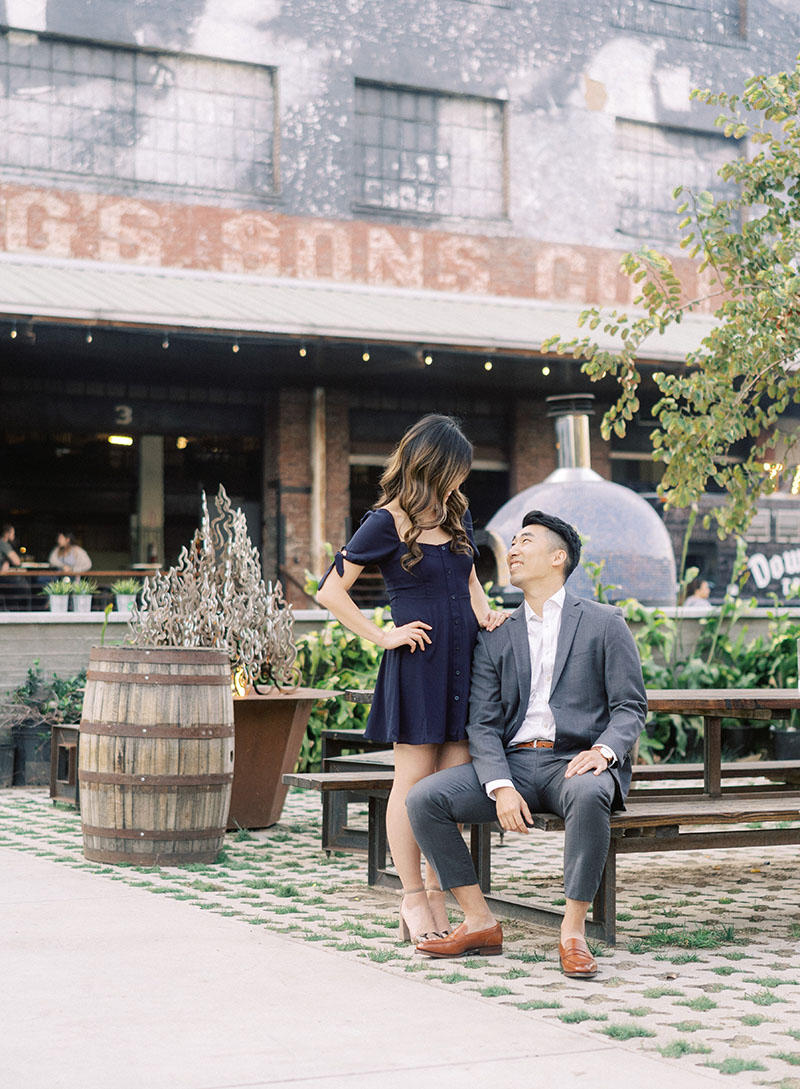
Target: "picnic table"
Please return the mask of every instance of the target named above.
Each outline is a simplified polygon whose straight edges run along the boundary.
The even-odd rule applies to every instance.
[[[626,810],[612,815],[610,852],[586,932],[612,943],[615,939],[617,855],[627,853],[800,843],[800,807],[800,761],[754,761],[722,762],[722,719],[767,720],[784,719],[800,706],[800,691],[793,689],[677,689],[647,691],[648,710],[703,717],[704,749],[702,764],[635,765]],[[347,731],[338,730],[334,741],[340,755],[328,755],[323,774],[297,774],[284,777],[286,783],[322,792],[324,847],[336,849],[367,848],[368,882],[373,885],[397,886],[397,875],[388,870],[385,825],[386,801],[393,782],[393,752],[389,750],[345,756]],[[505,915],[551,926],[560,925],[561,913],[510,896],[491,894],[491,831],[496,826],[490,824],[471,827],[471,848],[480,884],[492,908]],[[369,800],[368,834],[346,828],[346,803],[357,797]],[[563,821],[556,814],[534,813],[534,828],[544,831],[563,830]],[[344,696],[352,702],[371,702],[372,692],[349,690]],[[730,784],[730,779],[762,779],[758,784]],[[357,747],[359,734],[355,732],[350,746]],[[670,781],[663,789],[658,782]]]

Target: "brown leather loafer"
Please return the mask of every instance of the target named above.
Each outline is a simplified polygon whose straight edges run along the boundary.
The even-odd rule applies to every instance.
[[[474,932],[467,932],[466,923],[461,923],[452,933],[444,937],[422,941],[416,947],[416,951],[437,958],[454,958],[470,955],[481,955],[485,956],[500,955],[502,951],[502,929],[499,923],[489,928]]]
[[[580,938],[570,938],[559,944],[559,954],[562,971],[567,976],[572,978],[591,979],[597,974],[597,964],[590,952],[584,939]]]

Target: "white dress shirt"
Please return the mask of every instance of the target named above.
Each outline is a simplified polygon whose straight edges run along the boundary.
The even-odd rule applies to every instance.
[[[549,703],[558,640],[566,591],[563,586],[543,603],[543,616],[539,617],[525,600],[524,604],[531,663],[531,683],[529,700],[525,718],[510,743],[510,748],[534,740],[556,741],[556,725]],[[511,779],[496,779],[488,782],[485,787],[488,796],[494,800],[494,791],[502,786],[513,786]],[[611,765],[616,755],[607,746],[596,746]]]

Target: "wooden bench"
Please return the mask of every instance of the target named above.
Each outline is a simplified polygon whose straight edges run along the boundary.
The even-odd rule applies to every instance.
[[[636,789],[629,796],[626,811],[612,814],[610,847],[600,886],[587,925],[587,934],[613,944],[616,938],[616,859],[624,853],[762,846],[800,843],[800,827],[766,829],[741,827],[748,824],[800,821],[800,790],[781,790],[769,785],[766,789],[733,788],[718,797],[667,790]],[[320,791],[323,797],[338,791],[366,794],[369,806],[367,840],[368,884],[399,888],[398,876],[387,869],[387,844],[385,826],[386,803],[394,779],[391,768],[360,770],[355,770],[285,775],[282,780],[288,785]],[[563,913],[508,896],[491,894],[491,832],[496,824],[484,824],[471,827],[471,851],[480,886],[491,908],[500,915],[552,927],[559,926]],[[747,762],[722,765],[724,778],[766,776],[796,780],[800,777],[800,765],[794,762]],[[534,828],[545,832],[563,830],[563,820],[554,814],[534,813]],[[703,778],[703,765],[666,766],[663,771],[680,769],[679,779]],[[639,775],[640,781],[658,777],[648,769]]]

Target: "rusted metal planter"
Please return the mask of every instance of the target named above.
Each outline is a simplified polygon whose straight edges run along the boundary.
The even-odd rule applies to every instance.
[[[235,752],[234,773],[228,828],[264,828],[275,824],[280,818],[288,789],[282,782],[283,775],[292,772],[296,765],[314,701],[339,696],[337,691],[306,688],[299,688],[286,692],[274,690],[260,694],[253,692],[234,698]]]

